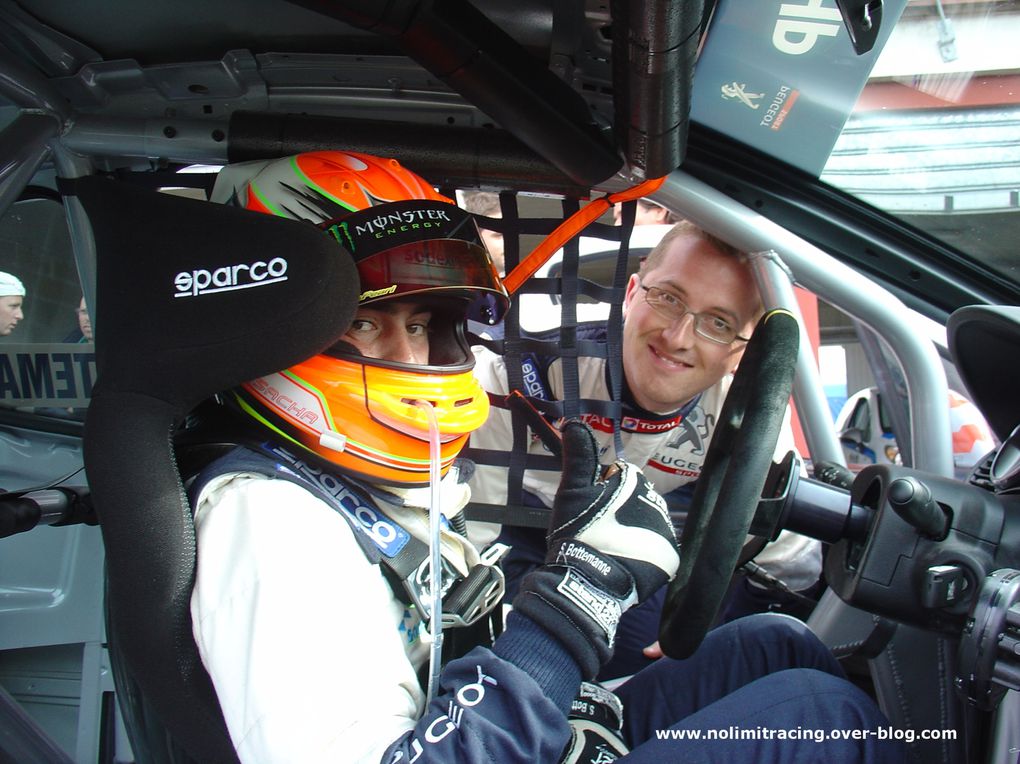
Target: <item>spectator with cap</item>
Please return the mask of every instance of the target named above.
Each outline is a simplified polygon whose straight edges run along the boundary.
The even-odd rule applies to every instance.
[[[11,334],[19,322],[24,318],[23,309],[23,302],[26,295],[26,290],[20,279],[9,273],[0,271],[0,336],[7,336]]]

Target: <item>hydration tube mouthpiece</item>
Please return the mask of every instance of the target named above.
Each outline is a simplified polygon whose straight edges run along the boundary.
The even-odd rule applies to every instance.
[[[428,400],[415,400],[414,404],[425,412],[429,427],[430,465],[429,473],[430,485],[429,519],[430,601],[429,635],[430,647],[430,662],[426,706],[430,703],[435,694],[441,668],[441,658],[443,637],[442,630],[442,562],[440,538],[442,517],[440,502],[441,476],[441,445],[438,421],[433,405]]]

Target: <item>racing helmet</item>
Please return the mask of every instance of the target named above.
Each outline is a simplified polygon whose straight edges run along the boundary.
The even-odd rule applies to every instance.
[[[213,199],[229,194],[228,202],[245,208],[316,224],[355,260],[360,279],[359,307],[380,307],[389,301],[409,301],[429,307],[429,361],[423,365],[367,357],[342,338],[323,352],[289,368],[245,383],[230,393],[240,411],[306,456],[310,454],[344,473],[373,482],[398,485],[426,485],[429,481],[429,420],[415,400],[427,400],[434,406],[440,436],[441,472],[444,476],[469,437],[488,417],[489,400],[472,373],[474,361],[466,335],[467,309],[476,299],[486,299],[501,312],[508,306],[508,296],[482,243],[473,218],[395,160],[351,152],[318,151],[257,164],[254,174],[225,176],[227,190],[215,189]]]

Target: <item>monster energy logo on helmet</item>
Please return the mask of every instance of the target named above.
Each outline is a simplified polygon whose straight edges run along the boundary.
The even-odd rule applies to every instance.
[[[374,206],[325,223],[321,226],[358,260],[409,242],[433,239],[459,239],[480,245],[480,239],[473,219],[470,214],[451,204],[429,200],[407,200]]]
[[[499,314],[507,308],[507,296],[483,245],[474,219],[470,214],[452,204],[434,200],[417,199],[380,204],[319,224],[356,260],[361,288],[359,303],[425,293],[442,294],[473,300],[482,292],[492,293],[499,304]]]
[[[450,218],[447,209],[423,209],[421,210],[405,210],[393,212],[383,215],[377,215],[356,228],[356,232],[360,235],[375,235],[376,237],[393,234],[398,230],[410,230],[416,228],[442,227],[442,222],[450,223]]]

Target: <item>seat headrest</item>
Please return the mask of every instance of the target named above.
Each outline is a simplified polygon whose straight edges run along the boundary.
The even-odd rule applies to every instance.
[[[346,331],[357,307],[358,277],[351,257],[313,224],[154,191],[92,175],[66,184],[65,189],[77,195],[89,216],[98,252],[96,316],[97,389],[146,394],[185,409],[228,387],[288,367],[325,349]]]
[[[97,251],[96,322],[97,377],[85,425],[84,459],[106,549],[110,647],[119,668],[118,688],[132,699],[132,717],[147,721],[133,725],[136,735],[151,728],[156,739],[183,745],[195,761],[237,761],[215,694],[192,637],[190,603],[196,556],[193,522],[171,443],[175,423],[201,401],[250,379],[289,367],[329,347],[347,328],[356,309],[359,281],[351,257],[314,225],[153,191],[96,176],[61,184],[63,192],[78,195],[91,222]]]

